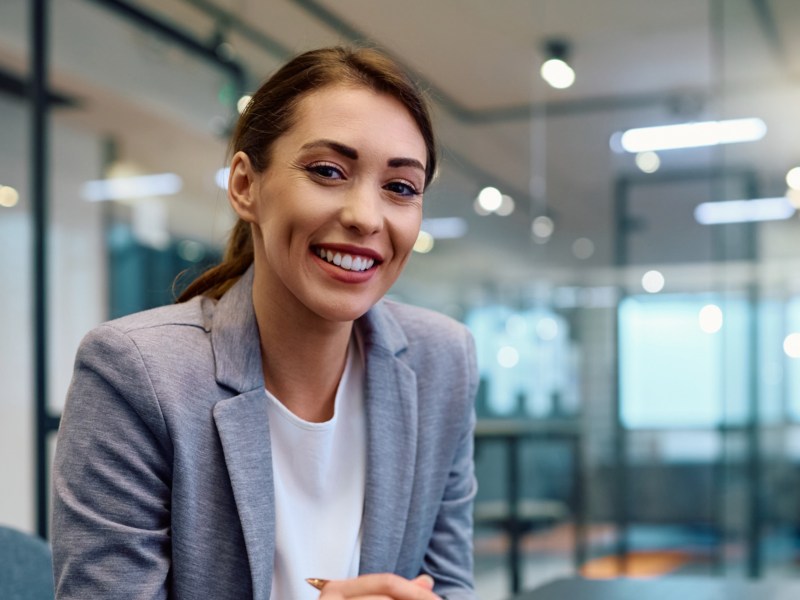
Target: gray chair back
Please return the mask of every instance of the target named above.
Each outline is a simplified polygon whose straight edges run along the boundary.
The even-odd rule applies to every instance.
[[[0,525],[0,598],[4,600],[54,600],[54,591],[51,550],[47,542],[37,537]]]

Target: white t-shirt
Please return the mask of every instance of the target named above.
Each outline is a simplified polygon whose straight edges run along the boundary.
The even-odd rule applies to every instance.
[[[342,579],[357,576],[359,567],[366,470],[366,429],[364,411],[364,365],[358,342],[353,337],[349,345],[346,365],[335,396],[334,416],[328,422],[318,423],[309,422],[297,417],[267,390],[273,468],[276,526],[275,559],[271,595],[272,600],[317,600],[319,592],[305,582],[306,578]]]

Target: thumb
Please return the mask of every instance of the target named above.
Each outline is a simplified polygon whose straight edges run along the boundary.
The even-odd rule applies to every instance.
[[[415,584],[428,590],[432,590],[434,586],[434,580],[430,575],[426,574],[422,574],[417,577],[413,580],[412,580]]]

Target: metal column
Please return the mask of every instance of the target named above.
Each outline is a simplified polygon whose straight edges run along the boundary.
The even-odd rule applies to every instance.
[[[47,339],[48,335],[47,306],[48,291],[47,286],[48,263],[47,227],[49,210],[48,193],[49,154],[48,149],[48,39],[47,21],[49,9],[49,0],[32,0],[30,18],[30,54],[31,152],[30,182],[32,225],[33,304],[34,396],[35,406],[36,530],[43,538],[48,536],[48,502],[47,435],[49,416],[47,410]]]

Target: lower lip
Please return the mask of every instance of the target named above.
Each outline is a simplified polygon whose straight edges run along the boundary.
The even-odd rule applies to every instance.
[[[312,256],[320,267],[330,276],[334,279],[343,283],[354,284],[364,283],[368,281],[375,275],[376,269],[376,265],[364,271],[352,271],[343,269],[323,259],[312,252]]]

